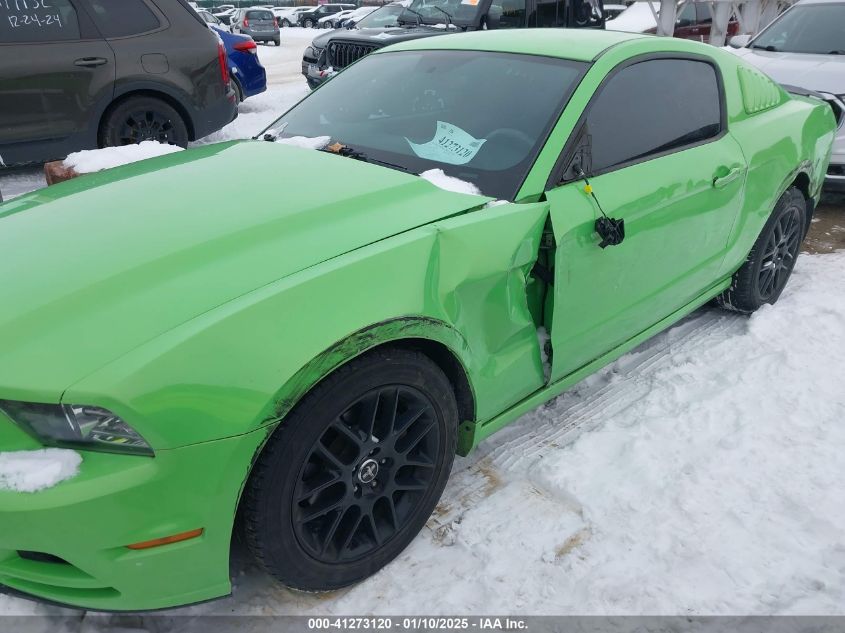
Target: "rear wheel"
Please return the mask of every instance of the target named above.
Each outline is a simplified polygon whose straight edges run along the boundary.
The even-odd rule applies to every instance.
[[[281,41],[280,38],[277,38],[273,40],[275,45],[277,47],[281,45]]]
[[[312,28],[314,24],[313,20],[309,18],[307,18],[304,22],[303,24],[305,28]]]
[[[254,468],[244,494],[242,510],[248,545],[270,574],[287,586],[308,591],[333,590],[369,577],[397,556],[423,527],[442,494],[456,451],[457,407],[452,387],[440,368],[422,353],[402,350],[379,350],[349,363],[318,385],[272,435]]]
[[[806,224],[806,201],[802,193],[796,188],[790,188],[780,198],[742,267],[735,273],[730,287],[717,298],[717,302],[723,307],[739,312],[750,313],[767,303],[774,304],[782,293],[791,274],[800,251]]]
[[[186,147],[189,140],[187,127],[181,116],[172,106],[157,98],[145,96],[135,96],[120,102],[106,114],[100,128],[99,141],[100,147],[129,145],[149,140]]]

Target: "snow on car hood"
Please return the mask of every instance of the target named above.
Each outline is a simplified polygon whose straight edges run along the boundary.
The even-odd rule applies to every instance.
[[[339,255],[393,235],[484,205],[492,198],[445,191],[418,176],[326,153],[260,141],[246,141],[205,146],[89,175],[17,198],[0,206],[0,284],[4,294],[0,312],[0,398],[40,400],[57,398],[70,384],[143,343],[203,313],[255,289]]]
[[[841,95],[845,94],[845,56],[804,54],[783,52],[771,52],[759,49],[744,48],[734,49],[729,47],[726,49],[762,70],[777,82],[820,92]]]

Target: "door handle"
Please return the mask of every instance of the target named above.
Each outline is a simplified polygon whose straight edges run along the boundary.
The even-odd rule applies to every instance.
[[[100,66],[106,64],[108,60],[104,58],[98,57],[86,57],[74,60],[74,65],[82,67],[95,67]]]
[[[714,177],[713,182],[713,187],[719,189],[723,188],[738,178],[744,173],[744,169],[740,167],[735,167],[728,172],[725,176],[718,177]]]

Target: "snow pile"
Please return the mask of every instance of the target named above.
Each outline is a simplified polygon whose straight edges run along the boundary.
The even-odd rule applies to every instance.
[[[29,451],[0,452],[0,490],[11,490],[21,492],[33,492],[52,487],[59,483],[76,475],[83,458],[74,450],[49,448],[45,449]]]
[[[436,186],[447,191],[467,194],[482,195],[479,189],[473,184],[454,177],[446,175],[442,169],[431,169],[420,174],[421,177],[427,180]]]
[[[71,168],[78,173],[91,173],[127,164],[146,159],[182,151],[183,148],[173,145],[164,144],[154,141],[144,141],[139,144],[80,151],[68,155],[63,162],[65,166]]]
[[[278,138],[275,142],[302,148],[306,149],[319,150],[325,148],[331,140],[329,136],[312,137],[298,136],[292,136],[294,137],[282,138]]]

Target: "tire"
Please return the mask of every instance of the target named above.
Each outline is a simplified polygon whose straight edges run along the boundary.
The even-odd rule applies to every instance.
[[[235,90],[237,102],[238,104],[242,103],[245,99],[243,89],[238,80],[233,78],[232,81]]]
[[[189,140],[189,136],[186,124],[182,117],[172,106],[157,98],[145,96],[134,96],[119,102],[108,110],[101,123],[98,141],[100,147],[117,146],[133,144],[146,140],[156,140],[160,142],[186,147]]]
[[[752,313],[763,305],[776,303],[787,283],[799,254],[806,227],[806,200],[801,191],[793,187],[787,190],[779,200],[741,268],[734,275],[730,287],[717,297],[717,303],[723,308],[744,313]]]
[[[443,492],[455,456],[458,413],[453,388],[441,369],[424,354],[412,351],[386,349],[374,351],[348,363],[320,383],[291,413],[269,439],[255,465],[244,492],[241,511],[246,542],[258,561],[283,585],[303,591],[327,591],[354,584],[375,573],[401,553],[424,526]]]
[[[278,47],[281,45],[281,41],[280,38],[275,38],[277,39],[273,40],[276,47]]]
[[[289,28],[291,27],[291,23],[286,19],[283,19],[280,26],[284,27],[285,28]]]
[[[306,28],[311,28],[314,26],[314,22],[312,19],[308,18],[303,22],[303,26]]]

